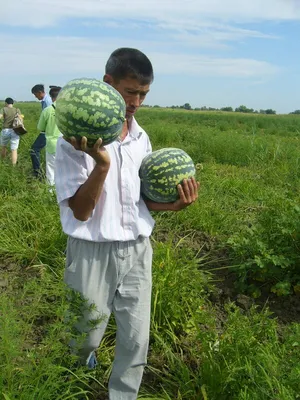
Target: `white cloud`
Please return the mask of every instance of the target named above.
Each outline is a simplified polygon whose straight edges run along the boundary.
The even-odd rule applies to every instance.
[[[189,48],[225,49],[237,42],[242,42],[248,38],[265,39],[276,39],[276,36],[253,29],[245,28],[242,24],[251,21],[256,21],[300,19],[300,7],[296,5],[298,0],[256,0],[249,1],[245,0],[162,0],[142,1],[134,0],[130,1],[118,0],[16,0],[12,2],[6,2],[1,11],[2,24],[31,27],[37,29],[52,26],[55,34],[55,28],[68,23],[68,19],[73,18],[78,19],[78,23],[89,28],[98,25],[105,29],[117,31],[124,28],[134,37],[141,37],[146,31],[151,40],[156,42],[158,48],[162,48],[162,44],[168,44],[171,48],[175,46]]]
[[[30,36],[20,37],[0,36],[0,41],[2,45],[2,56],[7,62],[0,64],[0,75],[12,76],[18,74],[27,75],[52,74],[73,74],[75,78],[85,74],[102,77],[105,63],[112,50],[117,47],[126,45],[126,40],[108,39],[103,43],[89,38],[67,37],[36,37]],[[244,58],[224,58],[178,52],[158,51],[157,43],[136,40],[131,42],[132,46],[139,48],[149,56],[154,66],[155,74],[206,76],[216,76],[246,78],[268,76],[276,73],[278,69],[267,62]]]
[[[25,26],[38,27],[55,25],[67,17],[82,18],[120,19],[125,25],[127,18],[131,19],[162,22],[167,22],[175,19],[182,28],[186,28],[179,21],[189,21],[189,23],[197,23],[202,21],[216,19],[238,23],[256,21],[277,20],[300,20],[300,5],[298,0],[204,0],[156,0],[148,1],[134,0],[130,1],[126,0],[44,0],[17,0],[8,2],[1,5],[1,18],[4,23],[14,26]]]
[[[141,35],[146,35],[159,45],[168,41],[167,45],[171,46],[175,44],[176,46],[193,47],[215,49],[225,49],[229,47],[229,43],[238,42],[242,42],[248,38],[263,39],[279,39],[279,37],[271,34],[259,32],[260,31],[233,26],[227,24],[209,21],[201,21],[197,22],[185,21],[181,18],[180,21],[170,20],[167,22],[158,22],[155,24],[143,21],[131,21],[127,23],[126,30],[127,34],[137,38]],[[81,24],[91,29],[92,28],[112,29],[116,32],[122,29],[122,36],[124,29],[124,25],[117,20],[110,19],[98,21],[84,20]]]
[[[211,28],[199,30],[179,30],[169,31],[167,34],[169,38],[175,40],[176,43],[184,44],[187,47],[193,47],[215,49],[225,49],[231,47],[234,42],[243,42],[248,38],[278,39],[277,36],[265,34],[254,30],[242,29],[235,29],[231,27],[220,26],[220,27],[215,26],[214,28]]]
[[[172,54],[165,54],[163,55],[155,52],[150,55],[157,72],[163,74],[183,74],[192,75],[200,77],[229,77],[240,78],[269,77],[275,73],[280,72],[278,68],[266,62],[244,58],[224,58],[198,55]]]
[[[271,24],[264,24],[270,21],[279,22],[300,20],[300,0],[146,0],[16,0],[4,2],[1,6],[1,26],[22,27],[23,35],[0,34],[1,58],[6,62],[0,64],[0,75],[7,77],[2,86],[7,92],[11,90],[18,95],[27,96],[29,86],[41,80],[50,83],[64,84],[64,80],[84,76],[92,76],[101,78],[104,71],[104,65],[110,53],[117,47],[126,46],[139,48],[149,56],[154,66],[155,75],[180,76],[181,91],[191,92],[187,77],[193,76],[196,84],[201,85],[206,77],[212,77],[210,85],[217,80],[222,85],[235,80],[231,78],[243,79],[243,85],[236,84],[241,94],[245,89],[245,85],[257,82],[259,86],[269,80],[280,71],[278,67],[260,58],[269,52],[263,52],[260,46],[260,57],[255,56],[255,46],[251,47],[251,56],[236,56],[237,52],[233,48],[235,43],[245,43],[247,39],[268,40],[278,40],[277,35],[272,32]],[[156,101],[159,105],[164,96],[182,96],[181,92],[172,83],[165,93],[160,92]],[[77,26],[82,30],[86,27],[85,37],[78,37]],[[45,36],[45,30],[39,28],[50,28],[52,32]],[[231,86],[223,95],[228,97],[232,91]],[[56,36],[56,32],[69,32],[62,36]],[[243,54],[247,54],[248,47],[243,45]],[[216,99],[220,97],[219,90],[218,85]],[[211,86],[206,91],[212,95]],[[94,29],[99,25],[104,29]],[[104,30],[106,35],[100,37]]]

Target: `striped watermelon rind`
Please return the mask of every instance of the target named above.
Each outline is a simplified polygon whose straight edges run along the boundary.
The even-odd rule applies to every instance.
[[[88,140],[88,146],[93,146],[98,139],[102,137],[103,145],[109,144],[116,140],[120,134],[125,120],[126,106],[123,98],[119,92],[110,85],[102,81],[90,78],[83,78],[69,81],[62,89],[59,94],[56,101],[56,123],[60,131],[65,137],[69,137],[73,136],[77,138],[85,136]]]
[[[195,176],[196,171],[193,161],[189,155],[181,149],[175,148],[163,148],[147,155],[143,160],[140,167],[139,174],[141,181],[141,193],[148,199],[160,203],[167,203],[176,201],[179,197],[177,186],[179,184],[185,179]]]

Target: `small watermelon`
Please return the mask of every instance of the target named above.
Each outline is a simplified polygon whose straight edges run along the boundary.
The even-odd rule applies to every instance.
[[[123,98],[119,92],[111,86],[104,82],[99,80],[87,78],[70,80],[62,89],[59,94],[56,101],[56,123],[60,131],[65,137],[69,137],[73,136],[77,138],[85,136],[88,141],[88,146],[92,147],[99,137],[103,139],[103,146],[112,143],[120,134],[125,120],[126,106]]]
[[[147,155],[143,160],[140,167],[139,174],[141,181],[141,191],[143,195],[150,200],[160,203],[175,202],[179,197],[177,186],[179,184],[185,179],[195,176],[195,167],[193,161],[189,155],[181,149],[175,148],[163,148]]]

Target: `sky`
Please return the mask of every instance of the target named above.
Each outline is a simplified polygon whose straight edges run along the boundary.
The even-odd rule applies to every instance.
[[[2,2],[0,28],[0,98],[11,97],[17,100],[34,100],[30,87],[43,82],[48,90],[49,85],[64,85],[71,79],[84,77],[103,78],[105,64],[110,54],[119,47],[134,47],[144,52],[150,59],[153,65],[155,78],[144,104],[166,106],[189,104],[194,108],[203,106],[220,108],[227,106],[237,107],[242,105],[259,110],[269,108],[275,109],[279,113],[287,113],[300,108],[300,0],[108,0],[16,0]]]

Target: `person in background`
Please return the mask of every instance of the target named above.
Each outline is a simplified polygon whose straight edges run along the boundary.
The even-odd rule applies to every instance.
[[[49,93],[51,97],[52,104],[44,109],[41,114],[37,127],[39,131],[45,132],[46,140],[46,177],[49,185],[54,186],[55,182],[54,174],[55,160],[56,145],[57,141],[61,134],[56,124],[55,117],[55,109],[56,105],[55,101],[62,87],[51,86]]]
[[[46,139],[45,132],[41,131],[30,149],[30,153],[32,162],[33,170],[33,176],[36,178],[42,179],[40,164],[40,153],[42,149],[46,146]],[[41,103],[42,110],[51,105],[52,103],[51,97],[46,93],[43,84],[36,84],[31,90],[32,93]]]
[[[141,185],[138,172],[143,158],[152,151],[150,140],[146,132],[140,127],[135,118],[135,114],[146,97],[153,79],[152,65],[147,56],[137,49],[121,48],[113,52],[107,62],[103,80],[117,90],[122,96],[126,104],[126,120],[118,140],[103,147],[99,138],[92,149],[87,146],[87,138],[83,137],[80,141],[74,137],[69,139],[59,138],[57,142],[55,184],[63,230],[68,236],[65,276],[66,284],[87,299],[89,303],[96,306],[96,311],[86,312],[78,327],[82,331],[87,333],[86,339],[79,352],[83,363],[92,369],[97,365],[96,352],[105,331],[109,317],[113,312],[117,325],[115,357],[109,381],[109,400],[136,400],[146,362],[149,340],[152,276],[151,270],[152,260],[152,250],[150,237],[155,223],[149,211],[179,211],[197,201],[199,184],[192,178],[178,186],[179,198],[177,202],[161,204],[143,200],[140,191]],[[90,330],[88,320],[104,316],[100,324]]]
[[[13,121],[18,112],[22,118],[21,111],[13,106],[14,102],[13,98],[5,98],[5,104],[4,108],[0,112],[0,119],[4,118],[3,119],[3,128],[1,134],[0,140],[1,150],[1,156],[4,160],[7,154],[7,146],[10,142],[11,156],[12,165],[16,165],[18,156],[17,151],[19,146],[20,136],[16,134],[12,127],[13,127]]]

